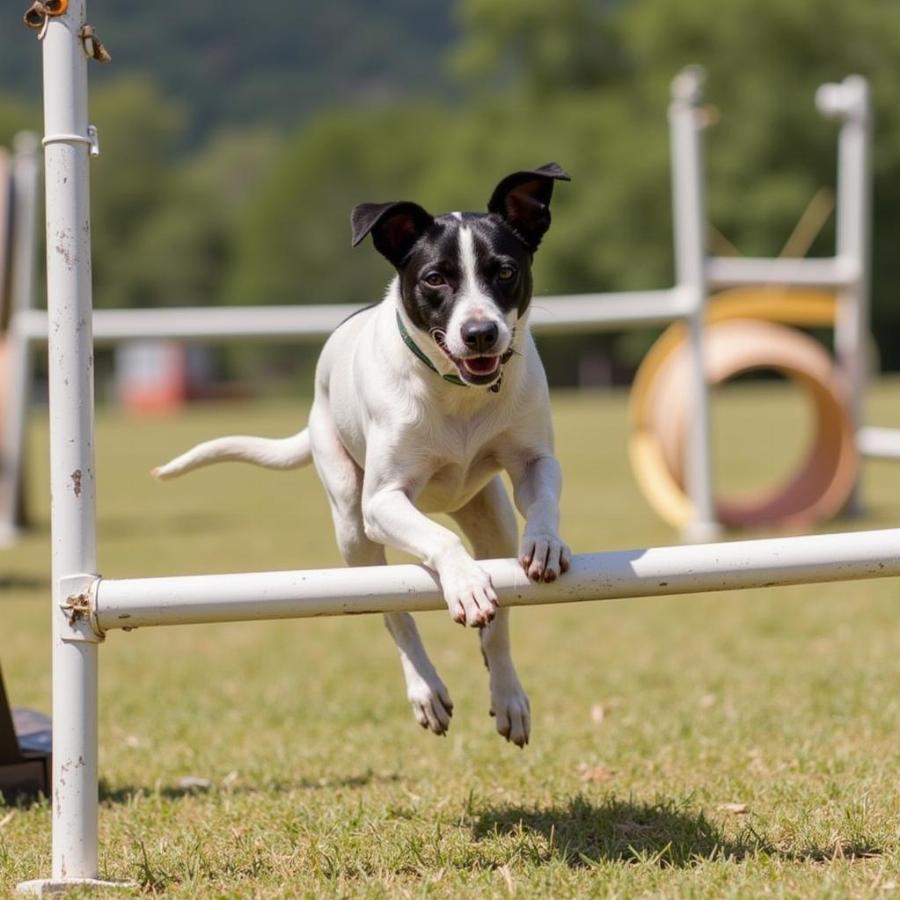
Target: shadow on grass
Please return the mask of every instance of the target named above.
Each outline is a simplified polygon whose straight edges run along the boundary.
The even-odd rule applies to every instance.
[[[626,802],[610,797],[599,804],[579,794],[563,805],[533,808],[512,806],[489,809],[478,814],[473,827],[475,840],[504,835],[529,837],[540,836],[547,842],[547,858],[561,858],[571,867],[582,868],[606,861],[656,864],[660,866],[689,867],[714,859],[742,860],[747,855],[769,849],[750,829],[736,840],[729,840],[702,812],[680,807],[674,801],[663,801],[653,804]]]
[[[99,797],[100,803],[105,805],[128,804],[136,798],[159,798],[167,800],[176,800],[187,797],[196,797],[218,792],[214,785],[206,786],[183,787],[176,785],[158,785],[152,786],[122,785],[113,787],[101,778],[99,786]]]
[[[400,775],[396,773],[382,774],[375,773],[370,769],[361,774],[335,777],[324,777],[317,779],[302,779],[298,782],[297,787],[310,790],[342,788],[360,788],[375,784],[380,785],[396,783],[402,780]]]
[[[367,770],[359,774],[315,779],[305,778],[295,781],[285,781],[275,782],[268,780],[260,784],[239,784],[225,788],[213,782],[207,783],[200,782],[190,785],[168,784],[158,784],[151,787],[126,784],[113,787],[102,778],[99,787],[100,802],[108,805],[127,804],[137,797],[154,797],[171,800],[223,793],[234,794],[283,793],[299,790],[333,790],[337,788],[363,788],[368,786],[395,783],[401,781],[401,776],[395,773],[381,774]]]

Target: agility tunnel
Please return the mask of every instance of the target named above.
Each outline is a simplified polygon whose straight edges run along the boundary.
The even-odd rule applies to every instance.
[[[818,291],[758,288],[729,290],[710,301],[704,335],[704,368],[711,388],[749,372],[770,371],[781,375],[800,387],[813,412],[814,430],[799,467],[780,484],[740,497],[716,496],[716,512],[719,522],[731,529],[773,528],[802,529],[839,514],[855,486],[859,460],[845,386],[831,357],[819,342],[793,326],[833,328],[836,303],[833,295]],[[685,488],[687,457],[685,449],[691,410],[689,384],[690,350],[685,326],[679,323],[668,328],[648,352],[637,373],[630,400],[631,430],[629,449],[632,465],[641,490],[657,514],[677,528],[685,528],[696,516]]]

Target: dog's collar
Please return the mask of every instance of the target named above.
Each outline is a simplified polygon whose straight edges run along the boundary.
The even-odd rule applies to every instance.
[[[396,317],[397,326],[402,339],[411,352],[430,369],[446,381],[457,386],[472,387],[455,374],[441,374],[434,364],[415,342],[404,325],[400,311],[396,310]],[[501,375],[488,389],[496,394],[499,390],[502,382],[502,366],[509,362],[513,354],[512,348],[500,357]]]

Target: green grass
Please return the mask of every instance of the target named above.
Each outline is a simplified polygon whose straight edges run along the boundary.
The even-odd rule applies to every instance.
[[[137,880],[145,892],[168,896],[709,897],[890,896],[900,892],[900,690],[900,584],[887,580],[518,611],[513,624],[516,658],[534,710],[533,742],[522,752],[498,738],[488,714],[486,678],[474,636],[437,613],[419,616],[426,644],[457,705],[450,735],[441,740],[418,729],[407,706],[396,652],[377,617],[142,630],[112,634],[101,651],[101,868],[103,876]],[[175,484],[157,485],[145,474],[152,465],[201,438],[231,431],[283,435],[304,420],[304,405],[240,404],[195,408],[174,418],[138,419],[102,412],[97,424],[100,569],[107,577],[338,565],[323,494],[312,471],[286,475],[234,466],[205,470]],[[555,395],[558,449],[565,475],[563,530],[576,552],[673,542],[673,534],[650,514],[627,469],[625,394]],[[7,685],[15,704],[50,706],[46,425],[36,416],[32,434],[32,493],[39,527],[16,548],[0,555],[1,605],[10,629],[1,653]],[[720,479],[731,487],[759,483],[797,453],[806,423],[789,391],[739,386],[715,406]],[[0,890],[8,893],[18,880],[49,873],[49,811],[46,804],[0,811]],[[900,522],[900,468],[868,462],[864,475],[871,512],[851,527],[878,527]],[[885,383],[872,393],[871,419],[889,425],[900,400],[900,385]],[[187,774],[210,779],[211,789],[195,793],[179,786]]]

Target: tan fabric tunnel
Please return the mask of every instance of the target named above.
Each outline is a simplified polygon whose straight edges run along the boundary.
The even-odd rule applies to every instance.
[[[819,343],[798,330],[760,320],[729,319],[707,326],[704,348],[707,377],[711,385],[719,385],[743,373],[761,370],[778,372],[802,388],[812,408],[815,430],[800,466],[780,485],[739,498],[720,497],[715,500],[718,519],[729,528],[781,527],[790,529],[806,527],[836,515],[847,501],[856,479],[858,457],[843,388],[831,359]],[[686,342],[672,343],[670,336],[668,351],[653,369],[652,378],[636,395],[640,402],[633,407],[632,461],[640,486],[657,513],[679,527],[693,512],[684,490],[685,440],[690,411],[687,388],[690,361]]]

